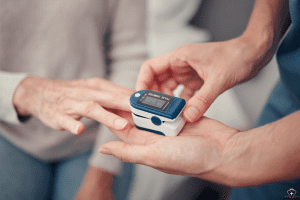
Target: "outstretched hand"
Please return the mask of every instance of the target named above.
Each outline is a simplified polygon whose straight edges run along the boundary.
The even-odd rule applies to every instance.
[[[129,162],[146,165],[167,173],[182,175],[199,177],[203,173],[208,172],[218,167],[224,158],[224,152],[227,152],[226,148],[229,148],[231,142],[234,135],[239,132],[239,131],[214,120],[204,117],[193,123],[187,123],[178,136],[174,137],[167,137],[144,131],[138,129],[132,124],[126,130],[122,131],[110,130],[123,141],[115,141],[104,144],[100,149],[100,152],[104,154],[112,155],[126,162]],[[130,113],[125,113],[124,117],[130,117]]]
[[[18,114],[26,116],[33,115],[41,120],[45,124],[57,130],[67,130],[75,134],[80,134],[86,129],[83,123],[79,121],[83,116],[97,121],[111,128],[118,130],[125,130],[128,126],[128,121],[106,109],[117,109],[130,111],[129,98],[134,91],[115,84],[106,80],[98,78],[84,79],[68,81],[56,80],[33,76],[29,76],[22,81],[17,88],[14,95],[13,102]]]

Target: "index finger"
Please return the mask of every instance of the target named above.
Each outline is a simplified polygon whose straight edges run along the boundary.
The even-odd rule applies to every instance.
[[[95,90],[88,88],[80,88],[82,89],[73,90],[73,92],[69,94],[74,98],[74,99],[82,101],[94,101],[98,103],[103,107],[111,109],[115,109],[119,110],[130,111],[130,96],[131,95],[120,92],[117,93],[108,91],[101,91]]]
[[[137,80],[136,86],[136,90],[150,89],[152,85],[155,80],[156,76],[165,72],[170,68],[171,64],[170,60],[171,52],[164,54],[154,58],[148,60],[143,63],[140,70]]]

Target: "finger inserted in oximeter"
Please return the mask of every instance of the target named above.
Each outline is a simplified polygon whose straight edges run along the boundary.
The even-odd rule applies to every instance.
[[[177,136],[183,127],[186,122],[182,115],[182,111],[186,105],[186,101],[183,99],[153,91],[149,90],[141,90],[133,94],[130,99],[130,105],[134,122],[137,128],[148,131],[167,136]]]

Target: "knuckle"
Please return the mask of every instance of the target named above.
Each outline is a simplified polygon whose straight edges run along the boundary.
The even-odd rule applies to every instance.
[[[102,79],[98,77],[95,77],[88,80],[94,85],[94,84],[97,85],[95,84],[100,84],[102,81]]]
[[[143,62],[141,66],[141,69],[147,68],[149,65],[150,61],[148,60],[144,62]]]
[[[82,95],[85,94],[86,90],[86,87],[82,85],[80,85],[76,87],[75,91],[78,95]]]
[[[114,119],[114,115],[112,113],[108,112],[107,113],[105,116],[105,117],[104,121],[105,125],[112,126],[113,124]]]
[[[54,125],[54,129],[58,131],[64,131],[65,129],[63,126],[65,120],[63,119],[61,119],[59,123]]]
[[[120,94],[121,93],[112,93],[111,96],[111,101],[114,102],[119,102],[122,98]]]
[[[169,59],[171,64],[176,66],[179,65],[183,65],[188,62],[190,53],[189,47],[183,46],[179,48],[174,56],[170,56]]]
[[[71,81],[73,83],[77,86],[81,85],[85,85],[86,84],[88,79],[79,79]]]
[[[142,63],[141,68],[142,69],[146,68],[151,67],[151,65],[154,59],[155,59],[157,58],[153,58],[148,60],[147,60]]]
[[[59,131],[67,130],[66,129],[67,125],[67,121],[65,117],[60,117],[60,118],[56,127],[58,128],[55,128]]]
[[[61,127],[60,127],[55,130],[59,131],[65,131],[65,129]]]
[[[192,44],[186,44],[179,48],[179,49],[182,53],[186,55],[187,54],[190,52],[194,45]]]
[[[89,114],[95,110],[98,105],[95,101],[89,101],[85,103],[84,110],[85,113]]]
[[[191,48],[192,46],[192,44],[186,44],[182,46],[179,48],[179,50],[184,51],[185,51]]]
[[[71,110],[70,104],[71,105],[72,105],[72,101],[70,99],[66,98],[61,98],[59,101],[59,102],[58,106],[61,111],[63,112],[67,112]]]
[[[119,159],[123,161],[124,162],[130,162],[130,158],[129,160],[128,156],[124,155],[120,155]],[[120,148],[125,150],[125,152],[128,152],[129,147],[130,149],[130,144],[124,143],[121,144],[122,148]]]
[[[197,96],[195,97],[197,101],[203,103],[206,107],[210,105],[212,103],[213,99],[210,95],[206,94],[205,95]]]

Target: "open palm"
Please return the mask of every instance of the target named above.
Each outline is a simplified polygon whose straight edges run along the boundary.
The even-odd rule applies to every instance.
[[[167,137],[144,131],[138,129],[133,125],[123,131],[110,130],[123,141],[115,141],[104,144],[100,149],[101,153],[112,155],[126,162],[130,162],[138,164],[143,164],[157,169],[164,172],[175,174],[194,176],[198,176],[203,173],[211,170],[218,166],[222,159],[224,150],[229,144],[232,137],[239,131],[223,124],[221,122],[204,117],[202,117],[197,122],[191,123],[187,123],[180,133],[177,137]],[[131,113],[126,113],[127,117],[129,117]]]

